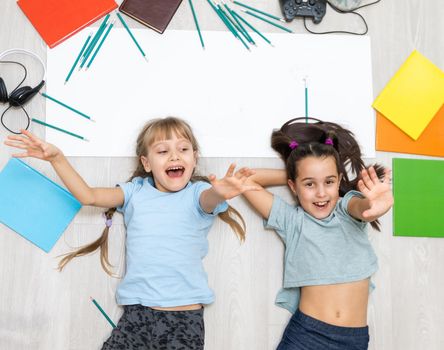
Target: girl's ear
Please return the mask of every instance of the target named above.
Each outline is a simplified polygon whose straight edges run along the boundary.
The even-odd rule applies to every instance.
[[[147,173],[151,172],[151,168],[147,157],[146,156],[142,156],[141,155],[140,160],[144,168]]]
[[[293,193],[293,194],[297,196],[296,186],[294,181],[290,179],[287,180],[288,185]]]

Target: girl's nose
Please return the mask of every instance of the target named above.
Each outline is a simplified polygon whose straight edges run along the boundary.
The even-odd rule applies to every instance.
[[[318,197],[321,197],[325,195],[325,191],[324,186],[318,186],[317,191],[316,193]]]

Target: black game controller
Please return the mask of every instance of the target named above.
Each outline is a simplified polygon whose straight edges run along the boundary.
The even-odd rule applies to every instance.
[[[322,19],[326,12],[326,6],[327,0],[280,0],[281,7],[286,21],[288,22],[292,20],[297,16],[306,17],[312,17],[313,23],[317,24],[321,22]]]

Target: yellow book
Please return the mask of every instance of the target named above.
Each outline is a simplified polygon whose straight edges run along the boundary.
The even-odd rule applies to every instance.
[[[444,72],[437,67],[432,62],[415,50],[407,59],[375,100],[372,106],[414,140],[418,138],[439,110],[444,105]]]

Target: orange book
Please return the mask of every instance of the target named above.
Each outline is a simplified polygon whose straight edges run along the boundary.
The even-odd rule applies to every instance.
[[[403,153],[424,155],[440,157],[444,157],[444,105],[443,105],[417,140],[414,140],[381,114],[377,111],[376,134],[376,150],[381,151]]]
[[[94,22],[104,15],[117,8],[117,3],[113,0],[18,0],[17,3],[42,38],[51,49],[80,30]]]

